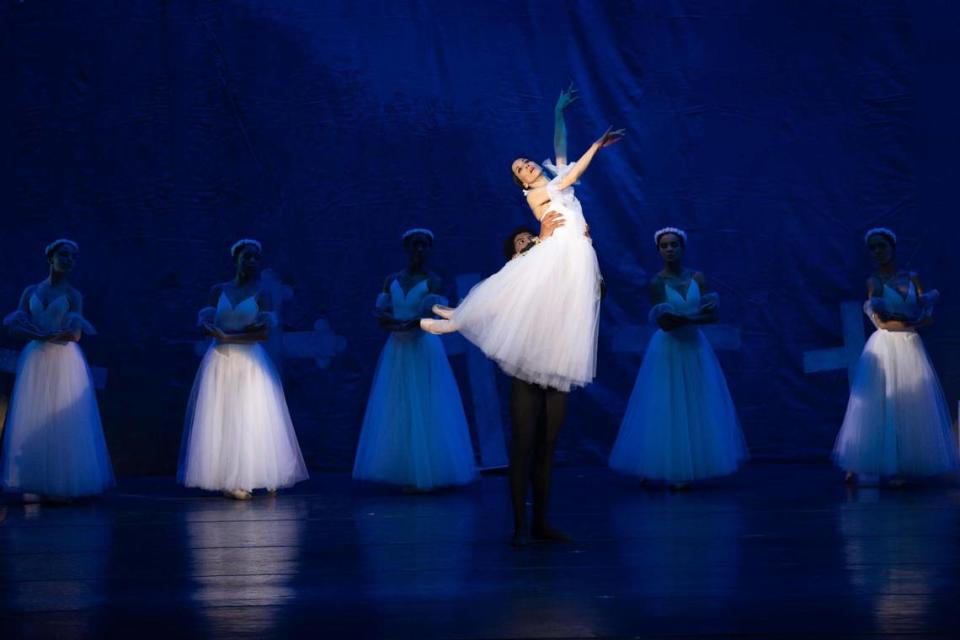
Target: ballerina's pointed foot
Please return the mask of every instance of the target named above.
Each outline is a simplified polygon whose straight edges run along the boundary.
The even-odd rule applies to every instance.
[[[422,318],[420,322],[421,329],[431,334],[438,335],[455,332],[456,330],[456,326],[451,320],[441,319]]]
[[[454,308],[437,304],[439,305],[433,305],[432,310],[433,313],[441,318],[446,319],[451,319],[454,312]]]
[[[252,493],[249,491],[241,489],[236,489],[234,490],[225,490],[223,493],[225,497],[231,498],[235,500],[250,500],[252,497]]]

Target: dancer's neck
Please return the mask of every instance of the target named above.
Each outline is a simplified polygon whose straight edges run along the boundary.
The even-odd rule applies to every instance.
[[[678,278],[684,275],[685,270],[681,263],[677,262],[678,263],[669,263],[664,265],[663,273],[669,277]]]

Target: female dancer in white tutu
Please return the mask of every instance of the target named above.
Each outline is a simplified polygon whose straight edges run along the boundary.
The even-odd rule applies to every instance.
[[[723,373],[710,345],[698,327],[717,320],[718,295],[709,292],[703,274],[681,266],[688,236],[681,229],[669,227],[656,232],[655,241],[665,267],[650,282],[650,293],[654,306],[649,316],[660,328],[651,339],[635,383],[619,433],[610,456],[609,465],[619,472],[664,481],[676,488],[682,488],[692,481],[732,473],[746,456],[745,443]]]
[[[49,277],[41,283],[27,287],[22,294],[18,310],[6,316],[5,323],[13,335],[29,341],[18,361],[15,384],[4,435],[0,480],[5,490],[23,493],[26,501],[46,499],[57,500],[100,494],[115,482],[104,437],[92,379],[78,343],[84,333],[94,334],[93,327],[83,318],[82,295],[68,283],[67,277],[74,267],[79,248],[72,240],[60,239],[47,246],[45,251],[49,267]]]
[[[259,270],[262,247],[257,240],[243,239],[234,244],[229,251],[236,264],[236,276],[232,281],[216,285],[209,292],[209,306],[199,312],[199,325],[213,340],[202,361],[195,380],[188,407],[177,479],[186,486],[219,491],[235,499],[249,499],[254,489],[265,488],[271,493],[305,480],[308,476],[288,410],[279,375],[261,343],[277,320],[261,288]]]
[[[471,441],[460,395],[442,343],[439,338],[421,331],[419,321],[436,304],[446,304],[440,279],[425,267],[434,238],[433,233],[426,229],[412,229],[403,234],[403,244],[409,258],[407,269],[388,277],[377,300],[376,309],[381,325],[390,335],[380,357],[368,401],[353,470],[353,478],[399,485],[409,490],[426,491],[442,486],[466,484],[476,479],[477,473]]]
[[[889,478],[893,484],[902,484],[902,476],[929,476],[955,471],[960,465],[950,417],[939,382],[917,330],[932,322],[932,308],[939,295],[935,290],[925,293],[917,274],[898,269],[895,258],[897,238],[892,230],[877,227],[867,232],[865,240],[876,271],[867,281],[868,300],[865,304],[865,311],[877,328],[866,343],[856,371],[844,420],[835,444],[833,455],[837,464],[847,472],[846,481],[853,482],[858,474]]]
[[[534,216],[540,221],[549,211],[562,214],[566,225],[527,253],[523,260],[510,261],[502,269],[474,287],[455,309],[438,307],[433,310],[446,320],[423,319],[420,326],[433,333],[459,331],[511,376],[531,383],[564,391],[590,383],[595,376],[598,323],[600,273],[591,240],[585,237],[586,223],[573,187],[600,149],[620,141],[624,130],[607,130],[575,163],[566,163],[566,134],[562,111],[576,98],[573,88],[561,93],[555,111],[555,144],[556,166],[545,161],[545,166],[557,175],[549,181],[540,166],[524,157],[514,160],[512,167],[513,178],[523,189]]]

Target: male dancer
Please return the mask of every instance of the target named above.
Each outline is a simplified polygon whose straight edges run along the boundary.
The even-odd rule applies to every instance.
[[[570,542],[570,537],[551,527],[546,520],[555,442],[565,418],[567,393],[542,387],[513,377],[510,404],[512,431],[510,452],[509,477],[515,528],[511,544],[518,547],[526,545],[531,537],[536,540],[556,542]],[[541,231],[538,237],[530,228],[520,227],[509,236],[504,245],[504,253],[507,260],[523,259],[523,254],[542,240],[550,237],[556,229],[565,225],[560,213],[550,212],[541,221]],[[526,522],[526,500],[528,483],[533,485],[533,520],[528,534]]]

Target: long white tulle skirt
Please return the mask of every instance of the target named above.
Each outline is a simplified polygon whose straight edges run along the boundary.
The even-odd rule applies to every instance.
[[[844,420],[833,450],[834,460],[842,469],[856,473],[885,476],[900,475],[936,475],[956,470],[960,464],[950,416],[942,390],[919,335],[912,332],[894,332],[878,330],[867,341],[857,367]]]
[[[708,341],[697,327],[685,327],[671,332],[657,331],[651,339],[636,380],[620,430],[609,459],[610,466],[620,472],[674,483],[685,482],[732,473],[748,455],[733,401],[720,365]]]
[[[466,484],[476,479],[477,473],[473,449],[460,395],[441,340],[435,336],[416,331],[391,334],[380,356],[367,405],[353,470],[353,478],[427,489],[440,486]]]
[[[92,378],[81,350],[76,343],[61,344],[31,341],[24,349],[19,359],[14,388],[3,437],[2,472],[2,486],[8,490],[52,496],[71,497],[99,494],[114,484],[114,476],[104,437]]]
[[[258,344],[214,344],[207,350],[196,376],[188,407],[177,480],[186,486],[214,490],[225,490],[288,487],[308,477],[285,399],[279,375],[262,346]]]
[[[476,285],[454,310],[453,319],[459,331],[493,360],[509,375],[528,382],[564,391],[591,383],[595,375],[599,304],[599,269],[592,243],[581,235],[559,232],[555,235],[507,264],[499,271]]]

